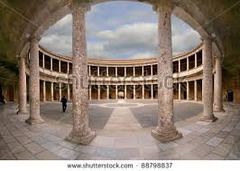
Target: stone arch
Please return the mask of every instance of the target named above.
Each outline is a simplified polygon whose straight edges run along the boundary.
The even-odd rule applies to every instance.
[[[28,35],[34,35],[38,36],[42,35],[45,30],[46,30],[62,18],[71,12],[70,9],[70,0],[64,0],[60,5],[56,3],[46,4],[51,6],[43,10],[39,10],[36,14],[34,19],[26,28],[23,34],[22,39],[23,39],[19,46],[20,56],[25,56],[27,52],[26,52],[28,44]],[[191,1],[184,0],[178,1],[180,0],[173,0],[175,4],[173,12],[174,15],[182,20],[191,26],[195,30],[199,33],[201,37],[208,37],[210,36],[214,38],[214,49],[222,55],[224,54],[223,49],[222,43],[217,34],[212,31],[216,30],[208,23],[206,24],[207,19],[204,15],[200,10],[198,6]],[[92,5],[114,1],[112,0],[93,0],[89,3]],[[153,4],[151,0],[145,0],[144,3]],[[128,0],[135,2],[144,2],[141,0]],[[31,24],[35,23],[36,25]]]

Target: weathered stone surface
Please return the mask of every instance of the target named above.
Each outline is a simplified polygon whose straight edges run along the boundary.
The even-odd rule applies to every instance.
[[[73,33],[72,39],[73,47],[73,55],[72,59],[73,67],[73,103],[72,101],[73,109],[73,128],[71,133],[66,138],[66,140],[76,143],[83,144],[89,144],[96,135],[96,133],[90,130],[89,126],[88,91],[88,76],[87,59],[87,55],[86,50],[87,52],[86,38],[85,17],[86,13],[90,6],[86,3],[82,3],[77,0],[73,0],[72,4],[73,26]]]
[[[18,114],[24,114],[28,113],[27,108],[27,90],[26,81],[25,64],[25,58],[23,57],[19,57],[19,107]]]
[[[158,104],[159,110],[158,123],[158,127],[152,131],[152,136],[158,140],[164,142],[171,141],[182,137],[182,134],[177,131],[174,125],[173,120],[173,79],[172,48],[172,43],[171,22],[171,18],[173,3],[172,5],[172,0],[162,0],[157,4],[154,5],[157,10],[158,14],[158,24],[159,40],[160,56],[158,60]]]
[[[221,59],[222,58],[219,57],[215,58],[216,64],[215,62],[215,66],[216,72],[214,78],[214,111],[217,112],[224,112],[222,101],[223,101],[222,96],[222,64]]]
[[[213,84],[212,65],[212,42],[210,37],[203,37],[203,42],[204,46],[203,51],[203,88],[202,86],[203,102],[204,106],[203,111],[203,116],[199,119],[202,121],[213,122],[217,120],[217,119],[213,114],[213,88],[212,90]]]
[[[36,37],[32,37],[30,41],[31,45],[30,56],[30,71],[29,86],[30,108],[30,116],[26,121],[27,123],[31,125],[43,123],[45,121],[41,118],[40,113],[40,95],[39,70],[39,66],[38,47],[38,38]]]

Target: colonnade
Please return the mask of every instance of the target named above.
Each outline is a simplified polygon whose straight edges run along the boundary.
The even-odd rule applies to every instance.
[[[86,40],[85,17],[86,13],[89,8],[89,4],[81,2],[77,0],[73,0],[71,6],[73,18],[73,38],[72,77],[72,85],[73,97],[72,101],[73,105],[73,128],[66,140],[82,144],[88,144],[96,135],[89,127],[88,94],[88,74],[86,50]],[[182,134],[175,128],[173,120],[173,88],[168,88],[173,86],[173,74],[172,51],[171,15],[172,14],[173,4],[172,0],[161,0],[155,2],[154,6],[158,14],[159,49],[160,47],[158,62],[157,80],[158,90],[158,104],[159,108],[158,121],[158,125],[152,132],[152,136],[163,142],[171,141],[182,137]],[[218,99],[214,100],[216,109],[220,110],[222,107],[222,99],[220,93],[221,86],[216,88],[214,96],[213,95],[213,88],[212,45],[212,41],[210,37],[205,36],[203,39],[203,85],[202,89],[203,103],[204,108],[201,120],[206,121],[214,121],[217,119],[213,114],[213,97]],[[27,124],[35,124],[44,122],[40,115],[39,79],[40,81],[39,70],[38,45],[39,40],[37,36],[32,36],[30,40],[30,76],[29,80],[30,114]],[[20,75],[19,80],[21,92],[20,99],[27,98],[25,97],[26,86],[21,84],[26,84],[25,73],[23,65],[23,61],[20,57]],[[216,72],[216,81],[221,85],[221,62],[216,62],[217,67]],[[26,101],[23,100],[19,106],[21,111],[26,111]],[[189,91],[189,85],[187,82],[187,88]],[[190,63],[188,59],[186,63]]]

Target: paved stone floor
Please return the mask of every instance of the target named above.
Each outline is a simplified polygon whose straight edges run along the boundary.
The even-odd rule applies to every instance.
[[[184,134],[183,138],[169,143],[161,143],[155,140],[151,135],[151,131],[157,124],[157,106],[156,101],[114,101],[94,102],[90,103],[90,124],[97,133],[97,137],[87,146],[77,145],[63,140],[71,130],[71,105],[69,104],[66,113],[61,112],[61,105],[58,103],[43,103],[41,106],[41,113],[46,122],[39,125],[30,126],[24,122],[28,115],[16,115],[17,104],[7,104],[0,107],[0,159],[31,159],[58,159],[62,160],[67,159],[95,159],[99,160],[110,159],[187,159],[205,159],[209,160],[234,159],[240,159],[240,104],[228,103],[224,103],[225,113],[214,113],[219,119],[213,123],[207,123],[198,121],[202,111],[202,106],[200,103],[182,102],[174,102],[174,109],[175,119],[177,128]]]

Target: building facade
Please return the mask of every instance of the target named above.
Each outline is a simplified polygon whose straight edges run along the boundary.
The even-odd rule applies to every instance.
[[[157,73],[158,67],[157,62],[157,58],[149,58],[144,59],[116,60],[88,59],[88,85],[81,85],[84,86],[88,86],[89,93],[89,100],[129,99],[157,99],[159,86],[157,80]],[[41,101],[59,101],[64,94],[70,101],[72,98],[72,64],[71,57],[58,55],[52,53],[39,46],[40,87],[40,97]],[[174,92],[174,99],[181,100],[189,100],[202,101],[202,73],[203,69],[202,60],[202,45],[201,45],[191,51],[174,57],[173,60],[173,74],[174,82],[173,86]],[[29,73],[29,65],[26,61],[26,72]]]

